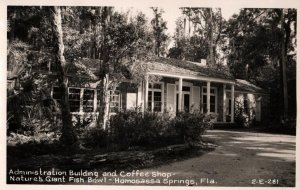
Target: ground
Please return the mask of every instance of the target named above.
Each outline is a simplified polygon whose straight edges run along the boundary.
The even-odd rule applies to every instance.
[[[187,185],[210,186],[279,186],[290,187],[295,186],[295,162],[296,136],[242,131],[218,130],[208,130],[204,137],[204,141],[218,145],[215,149],[205,149],[201,148],[185,149],[184,145],[171,146],[149,151],[135,151],[131,150],[120,152],[103,153],[95,151],[89,154],[85,153],[67,156],[50,154],[38,156],[24,157],[20,158],[12,156],[8,156],[8,167],[17,170],[21,169],[25,171],[30,170],[39,170],[41,167],[44,172],[54,169],[68,172],[71,170],[96,171],[99,175],[88,180],[90,175],[84,177],[85,179],[79,182],[70,179],[68,174],[65,175],[66,181],[42,181],[36,183],[103,185],[146,185],[145,180],[156,180],[149,185],[178,185],[183,186]],[[135,180],[144,180],[144,182],[138,182]],[[147,172],[150,176],[144,176]],[[15,174],[17,177],[21,174]]]
[[[195,179],[199,185],[232,186],[295,186],[295,156],[296,140],[295,136],[272,134],[263,133],[241,132],[217,130],[208,131],[208,132],[205,136],[206,139],[214,140],[219,146],[213,151],[198,157],[172,163],[149,169],[141,170],[150,172],[161,171],[170,172],[176,174],[170,178],[177,179]]]

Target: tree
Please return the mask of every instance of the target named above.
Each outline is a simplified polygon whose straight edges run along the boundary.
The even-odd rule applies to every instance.
[[[160,11],[157,7],[153,7],[150,9],[152,9],[154,14],[154,18],[151,20],[151,24],[153,29],[153,33],[155,42],[154,49],[155,55],[160,56],[165,54],[166,50],[166,43],[168,39],[168,37],[165,33],[165,32],[167,29],[167,25],[166,21],[163,20],[162,15],[163,12],[160,8]]]
[[[8,91],[8,119],[9,131],[15,132],[14,130],[18,131],[38,133],[39,130],[54,131],[60,124],[54,118],[53,111],[58,109],[59,107],[50,96],[51,88],[58,77],[60,83],[67,82],[64,69],[58,76],[57,73],[48,73],[49,65],[62,64],[65,70],[66,64],[63,55],[63,45],[60,13],[59,8],[37,7],[10,7],[8,11],[9,31],[8,29],[9,39],[8,44],[9,48],[8,55],[8,80],[15,79],[15,85],[9,86]],[[63,125],[60,129],[62,133],[61,138],[61,142],[69,148],[72,145],[76,144],[77,138],[73,130],[72,123],[70,117],[70,111],[68,111],[68,95],[65,90],[62,112]],[[12,122],[11,116],[14,118]],[[13,129],[16,125],[17,129]],[[52,63],[53,59],[55,63]]]
[[[110,95],[121,81],[129,75],[128,70],[130,70],[132,63],[140,60],[147,59],[151,50],[152,46],[150,30],[147,27],[147,21],[144,14],[140,13],[133,17],[129,17],[127,13],[118,13],[111,7],[84,7],[79,11],[74,11],[76,18],[79,13],[79,20],[78,22],[81,28],[80,31],[81,35],[86,37],[85,38],[80,49],[85,49],[82,47],[93,47],[86,53],[81,54],[85,57],[95,58],[99,60],[99,70],[97,74],[99,84],[97,87],[100,89],[99,100],[97,108],[99,115],[97,121],[97,126],[106,129],[108,125]],[[75,53],[71,53],[72,48],[70,48],[70,55]],[[78,39],[70,39],[73,41]]]
[[[296,80],[295,77],[295,55],[294,51],[296,46],[295,42],[296,26],[295,28],[296,18],[296,11],[293,9],[281,10],[283,9],[242,9],[239,14],[232,17],[229,21],[227,27],[229,42],[228,53],[228,64],[232,72],[236,78],[243,78],[251,81],[271,91],[271,110],[275,120],[282,118],[282,122],[286,120],[287,116],[294,117],[295,111],[295,106],[290,106],[291,110],[286,107],[289,105],[295,105],[295,90],[295,86],[287,85],[287,80],[291,83]],[[288,91],[292,92],[291,96],[287,94]],[[289,104],[288,101],[294,102]]]
[[[62,127],[62,131],[61,140],[63,144],[67,146],[69,145],[73,146],[77,144],[77,137],[73,129],[72,124],[72,120],[70,110],[68,91],[68,79],[66,76],[66,61],[64,57],[64,51],[63,34],[61,22],[62,22],[61,16],[61,12],[60,7],[50,7],[49,9],[50,13],[53,35],[53,42],[54,46],[53,51],[55,55],[55,62],[57,66],[58,70],[58,83],[61,90],[62,91],[61,102],[62,123],[63,123]]]
[[[283,105],[284,103],[283,110],[283,119],[285,123],[288,117],[288,93],[287,88],[286,63],[287,52],[286,48],[287,48],[286,44],[288,39],[285,38],[287,38],[286,36],[288,35],[286,30],[287,30],[289,26],[286,27],[285,24],[284,9],[282,9],[281,12],[281,18],[280,18],[282,34],[281,47],[281,60],[282,78],[283,96]]]
[[[184,18],[181,17],[177,19],[176,24],[175,33],[173,37],[173,38],[175,42],[175,46],[171,48],[170,48],[169,52],[168,57],[179,59],[192,61],[197,62],[201,62],[201,59],[205,59],[207,57],[208,53],[208,45],[207,41],[204,37],[204,36],[200,35],[194,30],[193,34],[191,35],[186,35],[185,32],[185,22]]]
[[[213,65],[216,63],[216,59],[218,58],[217,51],[217,47],[222,41],[224,25],[223,26],[224,21],[222,17],[221,10],[220,8],[214,10],[211,8],[197,8],[183,7],[182,10],[183,14],[187,16],[188,17],[189,25],[189,35],[190,33],[190,21],[194,26],[193,33],[198,35],[202,37],[202,39],[206,39],[207,47],[207,63]]]
[[[174,47],[170,48],[169,51],[168,57],[185,60],[183,59],[185,59],[188,46],[188,44],[187,46],[188,40],[185,35],[184,23],[183,18],[179,17],[176,21],[176,25],[175,32],[173,36],[174,42]]]

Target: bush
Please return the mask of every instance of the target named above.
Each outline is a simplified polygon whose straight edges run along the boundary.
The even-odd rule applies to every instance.
[[[107,146],[109,142],[109,138],[108,131],[101,128],[94,127],[92,128],[88,128],[82,135],[82,141],[85,147],[90,147],[94,148],[101,147],[105,147]]]
[[[170,145],[187,143],[185,144],[192,146],[202,140],[202,136],[207,129],[211,126],[213,117],[212,115],[205,115],[198,112],[188,113],[179,113],[176,117],[172,117],[167,113],[162,113],[142,112],[138,110],[129,110],[119,112],[115,115],[111,116],[110,121],[110,128],[103,130],[105,129],[94,127],[86,127],[90,124],[91,120],[88,118],[82,120],[78,118],[75,126],[77,130],[82,131],[80,139],[84,147],[93,149],[98,148],[104,148],[104,150],[117,151],[138,148],[157,148]],[[33,134],[21,134],[13,133],[7,138],[8,150],[11,155],[21,155],[25,152],[29,155],[36,154],[34,155],[56,153],[61,153],[61,147],[59,143],[59,133],[55,132],[37,132]]]
[[[77,134],[81,135],[85,133],[88,129],[89,131],[88,127],[93,121],[93,115],[87,114],[86,113],[83,115],[73,115],[72,120],[72,124]],[[89,132],[91,132],[90,130]]]
[[[234,120],[235,122],[238,126],[243,127],[249,127],[250,125],[250,119],[248,114],[246,114],[244,108],[238,104],[237,103],[235,107]]]
[[[217,117],[214,115],[209,115],[203,114],[198,111],[194,111],[196,112],[189,113],[185,113],[183,112],[178,114],[175,118],[175,127],[179,132],[180,130],[180,135],[183,140],[187,145],[192,146],[202,141],[202,136],[205,132],[208,129],[212,127],[212,121]]]
[[[169,130],[171,121],[169,116],[166,114],[162,114],[160,115],[156,113],[146,112],[144,114],[141,112],[132,110],[130,111],[123,111],[112,117],[110,123],[112,135],[112,142],[116,143],[125,147],[141,146],[148,147],[158,146],[158,144],[163,143],[162,140],[168,130]]]
[[[36,143],[40,143],[47,142],[50,144],[54,143],[53,142],[58,140],[59,136],[59,135],[53,132],[49,132],[51,133],[36,133],[35,135],[31,136],[22,134],[12,133],[7,137],[7,145],[10,146],[14,146],[26,144],[34,142]]]
[[[183,143],[187,143],[191,145],[202,140],[201,137],[204,133],[211,125],[213,116],[211,115],[204,115],[199,112],[187,113],[179,113],[175,118],[166,113],[157,113],[147,112],[143,113],[135,110],[129,111],[123,111],[116,114],[115,116],[111,117],[110,123],[111,125],[111,130],[112,142],[122,146],[122,148],[126,148],[138,146],[149,147],[159,147],[174,144]]]
[[[37,133],[34,135],[26,135],[22,134],[12,133],[7,137],[7,147],[8,155],[12,156],[27,157],[25,156],[38,155],[56,153],[60,152],[59,143],[59,135],[53,132],[49,133]]]

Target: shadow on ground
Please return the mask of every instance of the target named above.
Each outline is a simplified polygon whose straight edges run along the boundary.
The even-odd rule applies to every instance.
[[[154,168],[143,170],[146,171],[166,171],[175,173],[177,175],[171,176],[175,179],[190,179],[190,178],[198,180],[198,185],[209,186],[283,186],[290,187],[295,186],[295,155],[296,141],[295,136],[261,133],[228,131],[220,130],[212,130],[207,132],[204,139],[215,143],[219,145],[216,150],[202,156]],[[202,178],[207,179],[212,179],[217,182],[212,184],[205,180],[201,182]]]

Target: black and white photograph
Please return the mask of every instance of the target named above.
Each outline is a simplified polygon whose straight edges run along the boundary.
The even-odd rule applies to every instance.
[[[7,4],[5,22],[6,38],[3,46],[7,52],[1,58],[6,59],[4,88],[6,99],[1,106],[6,109],[5,122],[2,126],[6,144],[1,146],[5,151],[5,164],[2,171],[6,187],[37,185],[60,187],[87,185],[102,188],[106,186],[121,188],[130,186],[181,187],[296,187],[296,139],[297,99],[296,92],[297,70],[297,6],[270,7],[252,6],[237,7],[231,6],[203,6],[200,2],[191,5],[174,3],[137,6],[129,3],[125,6],[91,4],[83,5],[44,5],[37,4]]]

